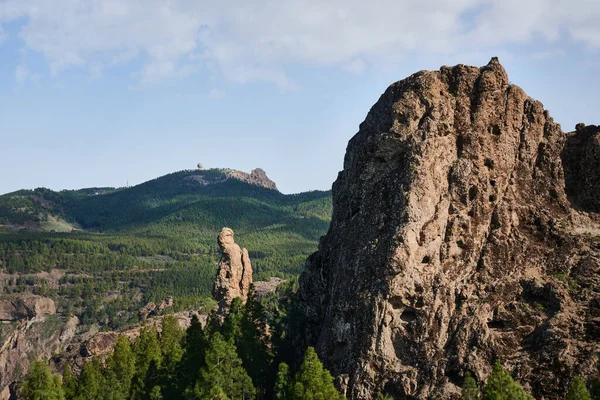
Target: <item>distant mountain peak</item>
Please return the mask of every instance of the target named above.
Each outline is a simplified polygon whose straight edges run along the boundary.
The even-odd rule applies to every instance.
[[[224,182],[230,179],[235,179],[250,184],[278,191],[276,183],[271,180],[267,175],[265,171],[260,168],[253,169],[250,173],[238,170],[225,168],[223,169],[197,170],[198,172],[188,176],[185,178],[194,181],[202,186],[206,186]],[[215,172],[219,172],[221,173],[215,176]]]

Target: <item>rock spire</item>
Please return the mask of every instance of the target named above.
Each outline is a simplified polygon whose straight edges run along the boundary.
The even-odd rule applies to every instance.
[[[224,227],[219,234],[217,241],[222,254],[219,265],[219,269],[213,289],[213,296],[218,303],[219,309],[221,313],[228,308],[234,298],[239,297],[246,303],[252,281],[252,268],[248,252],[245,248],[241,248],[234,240],[234,233],[230,228]]]

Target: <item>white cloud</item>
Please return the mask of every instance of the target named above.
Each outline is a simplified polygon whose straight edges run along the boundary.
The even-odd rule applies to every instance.
[[[23,84],[27,82],[39,83],[40,75],[36,73],[31,73],[25,65],[21,64],[16,67],[15,72],[15,79],[18,84]]]
[[[52,0],[1,0],[0,5],[0,23],[23,18],[25,22],[19,34],[27,48],[43,55],[55,75],[69,68],[101,69],[138,60],[143,63],[138,75],[141,82],[152,82],[168,77],[180,77],[198,71],[198,61],[234,82],[267,81],[287,90],[298,87],[285,71],[296,65],[335,66],[359,73],[368,65],[376,65],[411,54],[467,52],[475,52],[540,41],[555,43],[562,39],[578,42],[594,51],[600,50],[600,2],[593,0],[435,0],[417,2],[413,0],[373,0],[367,3],[361,0],[255,0],[232,0],[225,3],[197,0]]]
[[[0,25],[0,43],[1,45],[3,41],[7,38],[7,34],[4,31],[2,25]]]
[[[209,97],[213,99],[220,99],[224,98],[226,94],[225,93],[224,91],[217,89],[211,89],[209,93]]]

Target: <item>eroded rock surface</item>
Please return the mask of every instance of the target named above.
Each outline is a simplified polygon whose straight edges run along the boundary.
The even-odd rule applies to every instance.
[[[588,126],[580,124],[575,132],[569,133],[563,152],[563,161],[566,177],[566,191],[575,206],[587,211],[591,211],[596,213],[600,212],[600,127],[592,125]]]
[[[248,173],[243,171],[231,169],[220,169],[221,174],[215,176],[214,174],[201,171],[199,172],[194,171],[194,174],[186,177],[186,179],[193,181],[202,186],[206,186],[225,182],[230,179],[235,179],[250,184],[274,190],[278,190],[275,182],[268,177],[265,171],[259,168],[257,168]]]
[[[222,312],[228,308],[234,298],[240,297],[244,303],[246,302],[252,282],[252,268],[247,250],[235,243],[233,231],[229,228],[224,227],[219,234],[217,241],[222,254],[219,265],[219,269],[213,289],[213,296],[219,305],[219,311]]]
[[[277,190],[276,184],[268,177],[265,171],[259,168],[255,168],[257,169],[252,170],[250,174],[237,170],[227,170],[227,176],[240,180],[247,183],[263,187],[270,189]]]
[[[302,275],[298,295],[306,323],[299,336],[315,348],[349,399],[373,399],[379,391],[397,398],[458,398],[465,371],[471,371],[479,381],[486,378],[496,357],[537,399],[561,399],[574,374],[588,377],[595,372],[596,354],[600,349],[600,239],[580,231],[594,222],[573,210],[566,194],[561,154],[567,137],[539,102],[528,97],[520,87],[510,84],[505,70],[495,58],[482,68],[461,65],[417,73],[390,86],[377,102],[348,145],[343,168],[333,186],[333,217],[329,231],[319,244],[319,251],[311,256]]]
[[[49,298],[27,293],[20,294],[11,296],[5,296],[5,298],[0,298],[0,321],[17,321],[23,319],[32,318],[38,315],[51,314],[56,314],[56,306],[54,301]]]

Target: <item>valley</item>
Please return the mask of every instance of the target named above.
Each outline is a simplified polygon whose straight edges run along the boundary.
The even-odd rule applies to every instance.
[[[122,331],[135,328],[149,316],[142,310],[150,304],[158,306],[151,315],[211,309],[213,302],[211,295],[219,254],[215,233],[225,226],[234,227],[239,241],[249,249],[257,281],[267,281],[271,278],[289,279],[299,274],[308,255],[315,250],[319,239],[328,229],[332,205],[330,192],[311,192],[294,195],[281,194],[263,172],[258,180],[250,180],[251,174],[214,169],[180,171],[131,188],[97,188],[57,192],[46,189],[25,190],[0,196],[0,305],[12,303],[23,297],[47,299],[55,304],[51,313],[1,313],[0,355],[6,351],[6,338],[21,335],[21,340],[30,344],[11,354],[13,367],[23,360],[23,370],[12,368],[0,378],[2,385],[21,377],[30,357],[50,356],[65,350],[71,340],[77,347],[101,331]],[[167,310],[158,307],[168,297],[173,299]],[[42,330],[28,329],[26,336],[23,328],[29,325]],[[41,340],[38,332],[43,332],[47,340]]]

